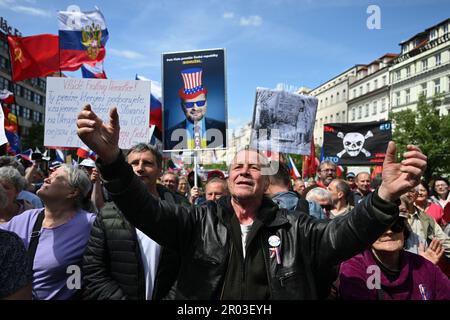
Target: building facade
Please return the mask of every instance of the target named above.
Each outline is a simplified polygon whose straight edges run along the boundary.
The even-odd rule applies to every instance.
[[[318,105],[314,129],[314,140],[315,144],[323,145],[323,130],[324,124],[331,123],[346,123],[348,115],[347,112],[348,110],[347,105],[349,84],[356,78],[357,73],[360,69],[366,67],[363,65],[355,65],[332,79],[311,90],[310,95],[317,97],[318,101]]]
[[[423,93],[429,102],[436,95],[442,95],[443,102],[440,108],[440,113],[445,114],[449,112],[450,106],[450,36],[449,32],[450,24],[450,19],[447,19],[415,35],[411,38],[400,43],[401,49],[401,54],[395,59],[393,64],[390,68],[391,88],[390,92],[391,110],[395,112],[407,109],[416,109],[419,96]]]
[[[389,67],[392,62],[399,54],[386,54],[363,67],[361,67],[358,71],[355,79],[349,82],[349,98],[347,102],[348,108],[348,122],[364,122],[385,120],[388,119],[389,105],[389,101],[390,97],[389,92],[389,84],[390,80],[389,71]]]

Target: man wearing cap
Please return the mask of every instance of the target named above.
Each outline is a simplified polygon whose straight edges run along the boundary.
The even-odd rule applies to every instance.
[[[223,146],[225,139],[225,122],[210,118],[205,116],[208,107],[207,96],[207,90],[202,84],[202,68],[191,68],[181,71],[184,87],[179,90],[179,96],[181,99],[181,106],[186,118],[166,131],[165,138],[165,146],[169,149],[190,149],[212,147],[218,147]]]
[[[346,177],[346,181],[349,186],[351,191],[354,192],[356,189],[355,178],[355,174],[352,172],[348,172],[345,177]]]
[[[185,208],[162,201],[149,194],[141,180],[133,174],[133,170],[126,162],[118,145],[120,126],[116,107],[111,110],[109,123],[104,123],[91,109],[86,105],[77,120],[79,138],[99,155],[98,165],[114,201],[133,225],[162,245],[177,251],[181,256],[181,264],[174,292],[175,299],[317,299],[321,297],[319,291],[324,282],[323,271],[356,254],[374,242],[397,219],[399,210],[396,202],[402,193],[417,184],[426,167],[426,158],[416,146],[408,145],[402,163],[395,163],[396,149],[395,143],[389,143],[384,162],[383,182],[379,188],[351,212],[338,221],[320,221],[300,212],[281,209],[264,195],[269,183],[268,175],[273,173],[266,158],[255,150],[245,149],[238,152],[230,164],[228,183],[230,196],[224,196],[216,202],[208,201],[202,205]]]

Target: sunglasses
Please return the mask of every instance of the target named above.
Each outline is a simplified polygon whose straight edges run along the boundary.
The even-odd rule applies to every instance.
[[[184,107],[187,108],[191,108],[195,106],[193,105],[197,105],[197,107],[201,107],[205,106],[206,102],[206,100],[198,100],[200,101],[192,102],[183,102]]]
[[[399,218],[389,229],[394,233],[399,233],[404,231],[406,227],[406,223],[404,218]]]

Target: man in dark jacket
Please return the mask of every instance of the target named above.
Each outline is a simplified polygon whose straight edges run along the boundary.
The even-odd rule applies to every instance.
[[[98,215],[91,232],[91,236],[83,259],[84,279],[83,299],[152,299],[160,299],[166,296],[177,277],[179,264],[179,257],[176,252],[166,249],[161,250],[159,245],[131,224],[110,201]],[[156,183],[162,169],[162,156],[155,148],[146,144],[138,144],[131,148],[128,153],[127,160],[137,177],[145,184],[147,192],[172,204],[184,204],[189,206],[189,202],[183,197],[170,191],[163,186]]]
[[[361,251],[381,235],[398,218],[398,207],[395,202],[403,192],[417,184],[426,166],[426,157],[415,146],[409,146],[401,164],[395,163],[395,144],[391,142],[386,153],[382,184],[378,190],[337,223],[319,221],[303,213],[278,208],[271,200],[263,197],[268,185],[265,165],[267,160],[256,151],[246,150],[237,153],[229,169],[228,185],[231,196],[223,197],[216,202],[208,201],[202,205],[188,209],[161,201],[150,195],[125,161],[118,146],[119,132],[119,119],[115,107],[110,113],[110,122],[106,124],[92,112],[88,104],[79,115],[77,122],[79,136],[99,157],[99,167],[115,202],[130,222],[162,245],[176,250],[181,256],[181,265],[175,290],[175,299],[318,299],[317,288],[321,286],[321,272]]]

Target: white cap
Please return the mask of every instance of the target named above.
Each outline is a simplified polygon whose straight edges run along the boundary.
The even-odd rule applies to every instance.
[[[96,167],[95,162],[94,160],[90,159],[85,159],[78,165],[81,166],[89,167],[93,168]]]

